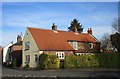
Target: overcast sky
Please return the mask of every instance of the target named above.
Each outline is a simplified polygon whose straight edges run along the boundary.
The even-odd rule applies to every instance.
[[[116,2],[69,2],[29,2],[18,2],[20,3],[12,2],[3,2],[2,5],[2,46],[7,46],[5,45],[9,44],[12,40],[15,44],[17,35],[22,33],[22,36],[24,36],[26,29],[26,27],[37,27],[47,29],[51,29],[52,23],[55,23],[57,26],[59,30],[66,30],[67,32],[67,28],[70,26],[70,22],[75,18],[78,19],[81,24],[82,24],[84,28],[84,32],[86,32],[89,27],[90,29],[90,26],[93,30],[93,35],[98,39],[100,39],[104,33],[109,32],[107,33],[111,33],[111,25],[114,19],[117,18],[118,14],[118,3]]]

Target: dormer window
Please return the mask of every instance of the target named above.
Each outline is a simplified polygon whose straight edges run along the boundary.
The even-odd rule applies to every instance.
[[[73,47],[75,50],[79,50],[78,49],[77,41],[73,41]]]
[[[93,49],[93,43],[89,43],[89,49]]]

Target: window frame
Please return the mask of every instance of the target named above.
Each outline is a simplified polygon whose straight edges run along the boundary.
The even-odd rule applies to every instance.
[[[30,42],[28,41],[29,42],[25,42],[25,50],[29,50],[30,48]]]
[[[78,45],[77,41],[73,41],[73,48],[76,50],[78,50]]]
[[[37,62],[38,60],[38,55],[36,54],[34,54],[34,61]]]
[[[93,43],[89,43],[88,47],[90,48],[88,49],[93,49]]]
[[[63,52],[56,52],[57,57],[60,59],[64,59],[65,57],[65,53]]]
[[[25,61],[26,63],[30,63],[30,55],[25,55],[26,59],[25,57],[26,60]]]

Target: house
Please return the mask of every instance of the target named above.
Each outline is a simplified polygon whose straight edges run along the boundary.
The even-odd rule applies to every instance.
[[[13,45],[13,42],[10,42],[8,45],[3,48],[3,59],[2,60],[3,64],[7,65],[6,64],[8,65],[9,59],[9,54],[10,52],[9,47]]]
[[[18,68],[19,67],[20,67],[22,63],[22,38],[19,34],[17,37],[17,42],[10,46],[9,49],[10,49],[9,56],[9,62],[12,63],[15,58],[17,62],[18,63],[16,63]]]
[[[39,55],[43,53],[48,54],[54,54],[58,56],[61,60],[64,60],[65,56],[69,55],[78,54],[76,55],[83,54],[93,54],[95,52],[100,52],[100,44],[98,40],[92,35],[92,29],[90,28],[87,33],[70,32],[66,31],[57,30],[57,26],[55,25],[53,25],[51,30],[36,28],[28,27],[26,31],[25,35],[23,39],[23,43],[22,58],[22,63],[23,67],[27,64],[29,64],[30,67],[36,67],[40,64],[38,63],[39,61]]]
[[[3,59],[2,61],[3,57],[3,48],[4,47],[0,46],[0,60],[2,63]]]
[[[2,58],[3,47],[1,45],[0,48],[0,58]]]

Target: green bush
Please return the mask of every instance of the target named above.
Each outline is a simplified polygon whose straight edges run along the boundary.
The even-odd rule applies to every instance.
[[[69,55],[71,56],[66,56],[65,60],[64,61],[64,67],[67,68],[76,68],[77,66],[77,56],[73,55]]]
[[[60,61],[57,57],[56,55],[52,55],[42,54],[39,56],[40,63],[39,61],[39,68],[42,69],[58,69],[60,66]]]
[[[47,63],[48,59],[48,55],[46,54],[41,54],[39,57],[39,62],[40,60],[39,64],[39,68],[42,69],[47,69],[48,67]]]
[[[118,64],[119,60],[119,53],[103,53],[99,54],[96,54],[96,56],[100,65],[98,66],[101,67],[114,68],[119,66],[119,62]]]
[[[99,64],[95,55],[91,55],[89,54],[84,56],[86,56],[86,66],[84,67],[98,67],[99,65]]]
[[[120,58],[118,57],[120,57],[120,53],[97,53],[93,55],[90,54],[86,55],[77,55],[79,56],[74,55],[70,56],[66,56],[66,57],[64,61],[64,67],[67,68],[89,68],[96,67],[100,67],[105,68],[103,67],[111,68],[115,68],[120,67],[120,61],[119,63]]]
[[[24,68],[29,68],[29,64],[26,64]]]
[[[99,67],[106,67],[106,54],[105,53],[101,53],[99,54],[95,54],[96,57],[99,64]]]
[[[17,65],[17,60],[15,59],[13,59],[12,66],[14,69]]]
[[[120,67],[120,61],[119,63],[120,58],[118,57],[120,57],[120,53],[97,53],[93,55],[89,54],[87,55],[74,55],[66,56],[64,60],[64,68],[89,68],[96,67],[105,68],[103,67],[111,68],[115,68]],[[38,57],[40,58],[39,67],[41,69],[56,69],[60,68],[60,61],[57,57],[56,55],[52,55],[42,54]]]
[[[77,57],[77,67],[80,68],[84,68],[86,64],[86,60],[84,55],[75,56]]]
[[[49,55],[49,57],[48,64],[49,62],[48,67],[50,69],[58,69],[60,66],[60,61],[57,57],[56,55]]]

